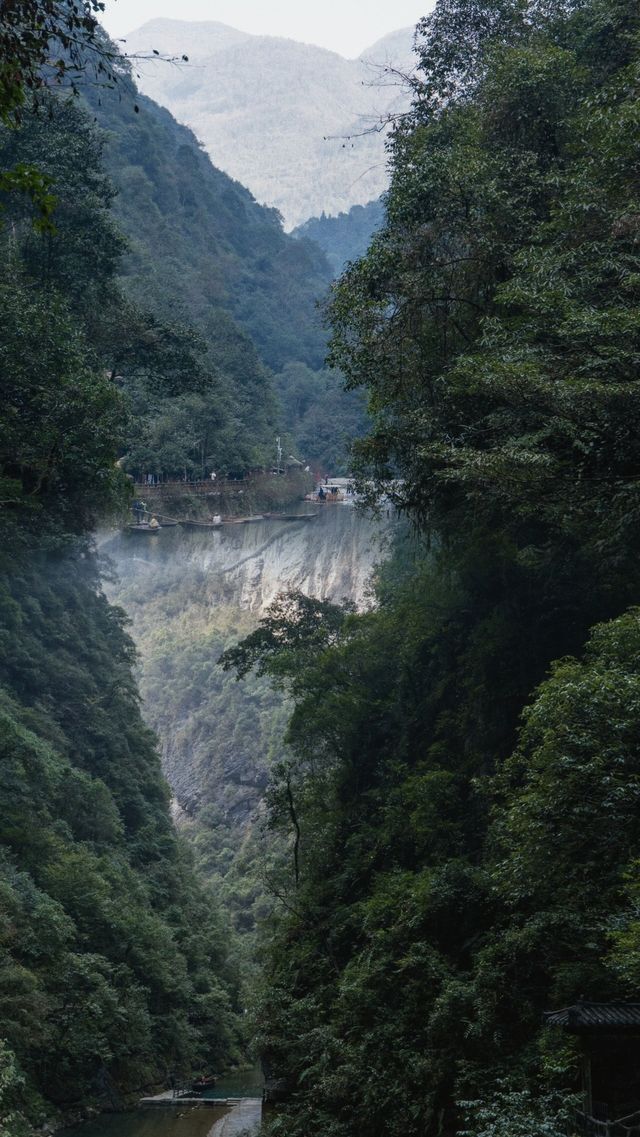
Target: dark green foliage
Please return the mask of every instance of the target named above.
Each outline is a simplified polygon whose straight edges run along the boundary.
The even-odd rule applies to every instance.
[[[72,80],[87,69],[87,49],[97,54],[91,73],[108,75],[107,59],[100,50],[101,38],[98,15],[105,7],[99,0],[70,0],[62,4],[57,0],[4,0],[0,33],[0,121],[8,125],[19,119],[21,111],[31,94],[41,89],[43,68],[47,66],[53,80],[59,83]]]
[[[348,262],[355,261],[366,253],[372,237],[376,231],[382,227],[384,220],[384,203],[379,199],[364,205],[355,205],[346,213],[341,213],[336,216],[328,216],[323,213],[319,218],[311,218],[292,232],[294,236],[306,238],[315,242],[324,252],[335,276],[339,276],[344,270]]]
[[[293,362],[287,364],[274,378],[275,389],[280,402],[283,421],[286,425],[287,434],[283,441],[289,441],[296,457],[329,471],[332,475],[349,474],[351,445],[361,438],[367,429],[367,419],[364,394],[359,391],[345,392],[343,378],[340,373],[330,370],[313,371],[303,363]]]
[[[16,275],[17,265],[9,262],[0,278],[0,313],[3,327],[0,339],[0,387],[2,398],[2,414],[0,424],[0,493],[1,529],[19,539],[16,529],[21,524],[52,535],[58,525],[79,533],[101,512],[126,499],[125,486],[114,464],[114,453],[122,433],[125,418],[123,402],[112,384],[96,371],[84,339],[63,298],[50,291],[37,292]]]
[[[293,756],[276,771],[269,797],[272,822],[288,835],[292,853],[288,888],[271,931],[261,1025],[264,1052],[275,1075],[289,1079],[292,1095],[271,1125],[287,1137],[558,1133],[578,1087],[576,1047],[542,1025],[542,1011],[577,1000],[637,998],[638,966],[638,620],[638,534],[638,189],[638,5],[595,0],[579,4],[445,0],[421,26],[414,112],[395,129],[386,222],[365,258],[349,268],[333,292],[333,363],[368,393],[374,428],[359,448],[361,481],[389,494],[409,515],[417,531],[415,553],[399,552],[379,576],[377,611],[333,618],[328,642],[296,652],[301,612],[275,637],[268,622],[233,658],[241,669],[252,662],[288,685],[296,703],[288,734]]]
[[[5,196],[0,241],[3,261],[0,276],[2,422],[0,426],[1,527],[17,541],[29,528],[54,541],[69,531],[80,533],[102,512],[120,507],[127,499],[126,482],[115,466],[115,454],[127,419],[123,399],[104,371],[104,360],[98,344],[99,314],[103,313],[105,325],[122,314],[124,303],[113,279],[124,244],[108,213],[112,192],[100,166],[100,142],[90,122],[73,106],[43,95],[43,107],[24,114],[25,124],[20,130],[0,129],[0,168],[42,160],[41,177],[55,197],[58,229],[37,225],[38,209],[29,195],[14,191]]]
[[[13,194],[6,199],[0,242],[4,257],[3,281],[5,419],[2,464],[7,487],[4,504],[38,512],[34,520],[41,528],[61,509],[65,512],[65,527],[81,531],[91,517],[126,499],[124,478],[114,467],[107,473],[108,458],[126,438],[127,409],[139,414],[133,395],[143,389],[146,399],[165,403],[188,386],[201,401],[213,383],[201,340],[187,329],[146,314],[124,296],[116,279],[125,243],[109,212],[114,192],[101,164],[103,139],[81,107],[68,98],[43,98],[42,104],[24,116],[21,129],[1,133],[0,161],[8,165],[20,159],[38,163],[55,199],[55,226],[45,232],[33,227],[34,209],[28,197]],[[176,467],[182,471],[186,455],[182,450]],[[140,422],[136,422],[131,434],[140,436]],[[51,376],[50,385],[42,383],[43,372]]]
[[[442,664],[456,649],[459,594],[437,589],[436,572],[428,568],[373,614],[357,616],[331,612],[324,639],[315,632],[316,647],[297,656],[288,643],[307,636],[297,619],[278,656],[267,650],[262,663],[281,681],[286,674],[298,701],[288,733],[296,760],[284,767],[270,794],[273,821],[298,840],[297,874],[293,865],[286,900],[287,912],[271,948],[262,1015],[262,1044],[268,1061],[280,1076],[292,1077],[298,1092],[282,1123],[282,1132],[381,1133],[423,1132],[436,1122],[455,1072],[459,1030],[439,1002],[457,968],[468,966],[474,935],[491,920],[493,905],[484,875],[467,857],[481,833],[482,811],[469,792],[470,755],[465,755],[456,711],[461,691],[442,689]],[[262,624],[270,648],[269,624]]]
[[[114,280],[126,244],[111,215],[114,190],[102,166],[103,140],[90,119],[70,96],[42,96],[42,106],[35,105],[24,115],[20,129],[3,130],[1,160],[4,167],[20,160],[37,166],[48,180],[55,199],[55,230],[44,235],[32,230],[29,204],[16,199],[7,202],[6,226],[20,236],[20,252],[25,271],[43,287],[63,293],[78,313],[88,322],[96,308],[114,300]]]
[[[238,983],[214,897],[202,889],[170,821],[168,797],[152,735],[142,721],[132,669],[136,658],[120,614],[104,600],[95,559],[83,535],[105,512],[122,506],[129,495],[115,459],[126,429],[126,406],[114,373],[124,358],[129,385],[146,380],[165,390],[181,386],[194,358],[187,334],[142,314],[124,298],[115,280],[123,243],[108,214],[112,192],[100,166],[101,139],[78,105],[45,95],[17,132],[2,131],[0,159],[8,166],[22,153],[43,158],[42,177],[56,194],[57,227],[31,224],[39,208],[27,186],[10,185],[0,235],[4,260],[0,283],[2,405],[0,413],[0,902],[0,1022],[0,1127],[12,1137],[18,1137],[62,1108],[119,1107],[129,1094],[178,1074],[228,1061],[238,1049]]]
[[[20,1098],[33,1120],[42,1109],[103,1099],[108,1089],[115,1096],[165,1078],[169,1071],[225,1061],[236,1043],[234,978],[212,896],[202,894],[168,817],[167,789],[161,778],[153,737],[141,720],[136,689],[131,675],[132,645],[123,632],[121,616],[100,596],[94,562],[87,555],[59,561],[35,555],[29,567],[4,564],[0,592],[3,633],[1,676],[2,758],[0,829],[4,958],[2,992],[3,1034],[27,1080]]]
[[[639,456],[628,424],[636,413],[637,335],[637,152],[629,139],[637,136],[637,98],[626,82],[624,51],[607,76],[591,75],[580,51],[584,14],[569,24],[559,11],[547,26],[505,49],[490,41],[486,76],[472,72],[477,91],[438,116],[418,101],[413,129],[397,135],[397,170],[388,203],[389,224],[376,241],[371,256],[349,272],[335,294],[335,357],[353,383],[370,384],[377,429],[363,449],[364,462],[375,473],[400,472],[406,479],[400,498],[420,517],[453,533],[475,518],[507,531],[537,556],[548,541],[605,546],[592,568],[607,577],[611,558],[636,557],[635,486]],[[617,15],[632,30],[635,7]],[[439,62],[455,69],[443,47]],[[482,22],[468,31],[471,43]],[[595,511],[594,495],[605,508]]]
[[[238,646],[228,649],[219,660],[225,670],[234,670],[238,679],[243,678],[255,667],[257,675],[290,676],[292,668],[295,675],[303,661],[313,657],[334,640],[344,620],[344,611],[330,602],[310,598],[301,593],[287,593],[280,596],[271,606],[267,615],[261,620],[259,628],[244,639]]]
[[[537,1102],[549,1088],[567,1092],[575,1075],[575,1053],[540,1030],[542,1010],[574,1000],[586,991],[595,999],[633,997],[637,973],[637,926],[633,905],[640,836],[637,824],[638,617],[635,612],[596,630],[584,664],[571,659],[558,666],[532,705],[515,754],[492,786],[474,777],[493,754],[504,757],[516,732],[515,712],[504,695],[508,681],[522,702],[534,679],[529,670],[507,679],[517,660],[506,656],[497,675],[495,653],[507,649],[502,619],[478,622],[478,636],[469,641],[471,595],[457,584],[444,587],[437,559],[401,585],[404,565],[396,559],[393,583],[381,583],[379,611],[366,616],[333,616],[326,629],[328,648],[297,655],[289,646],[304,630],[297,617],[274,657],[268,623],[264,623],[262,666],[289,684],[297,703],[287,736],[296,758],[282,767],[269,793],[272,820],[297,846],[297,865],[291,862],[285,912],[276,924],[264,986],[260,1033],[265,1056],[277,1074],[291,1078],[297,1092],[274,1130],[290,1133],[422,1133],[456,1126],[451,1103],[475,1100],[473,1125],[501,1111],[513,1093],[526,1114],[526,1076]],[[497,691],[495,715],[483,690]],[[495,1101],[486,1097],[486,1084],[496,1082]]]

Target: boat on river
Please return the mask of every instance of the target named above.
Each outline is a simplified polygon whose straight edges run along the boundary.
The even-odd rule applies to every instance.
[[[158,524],[154,526],[148,523],[132,523],[127,526],[127,531],[133,533],[141,535],[156,535],[160,530],[161,526]]]
[[[319,491],[305,496],[305,501],[309,501],[319,505],[331,505],[345,502],[345,496],[339,488],[328,486],[322,486],[322,497]]]
[[[201,1093],[208,1089],[214,1088],[216,1081],[216,1075],[204,1075],[194,1080],[191,1086],[191,1090],[196,1093]]]
[[[178,523],[183,527],[188,528],[203,529],[210,530],[219,528],[222,523],[222,519],[215,519],[211,521],[202,521],[183,519]]]

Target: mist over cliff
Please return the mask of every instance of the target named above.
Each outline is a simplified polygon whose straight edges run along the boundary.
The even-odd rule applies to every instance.
[[[140,686],[146,720],[160,738],[163,769],[173,792],[175,816],[190,835],[201,868],[225,899],[240,931],[251,930],[266,901],[258,875],[261,807],[272,763],[282,758],[289,706],[281,692],[275,690],[269,680],[251,675],[240,684],[217,664],[221,653],[251,632],[274,599],[283,591],[298,590],[317,598],[368,604],[370,579],[376,564],[382,560],[396,522],[390,517],[373,518],[345,505],[317,510],[311,520],[296,522],[270,520],[203,531],[166,529],[152,542],[121,534],[101,535],[100,548],[112,561],[117,578],[109,587],[109,596],[126,610],[141,660]]]

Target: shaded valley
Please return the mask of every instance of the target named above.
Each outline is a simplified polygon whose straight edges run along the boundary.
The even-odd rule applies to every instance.
[[[256,918],[269,904],[260,865],[266,856],[259,824],[271,765],[283,759],[288,703],[266,678],[252,678],[242,684],[218,665],[220,654],[254,629],[269,605],[284,591],[298,590],[314,597],[370,603],[369,584],[373,567],[383,558],[394,523],[384,515],[378,522],[350,506],[320,507],[297,505],[299,513],[306,509],[310,520],[296,523],[271,519],[247,525],[224,525],[219,531],[164,530],[158,539],[148,543],[122,535],[101,537],[100,550],[113,564],[117,577],[109,586],[109,596],[126,610],[141,660],[140,684],[146,720],[160,738],[164,771],[174,794],[174,814],[190,837],[205,875],[222,889],[239,930],[253,930]]]

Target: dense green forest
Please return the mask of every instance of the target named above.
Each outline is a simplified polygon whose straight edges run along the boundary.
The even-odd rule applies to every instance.
[[[263,973],[256,1021],[265,1064],[285,1099],[268,1123],[275,1137],[567,1137],[579,1088],[577,1041],[543,1022],[543,1012],[579,1000],[639,1000],[640,731],[639,489],[638,372],[640,361],[640,15],[636,0],[442,0],[418,28],[413,110],[395,125],[385,220],[366,253],[332,288],[330,372],[315,353],[315,324],[297,327],[304,350],[292,355],[269,295],[286,308],[285,264],[320,265],[309,245],[292,248],[243,191],[212,175],[188,133],[145,102],[129,115],[130,76],[117,62],[119,91],[91,90],[93,110],[40,86],[50,29],[36,0],[11,0],[0,33],[0,638],[0,940],[0,1129],[16,1137],[64,1111],[118,1104],[141,1087],[236,1057],[241,1043],[238,964],[223,906],[241,923],[267,916],[258,953]],[[268,680],[292,703],[286,746],[276,745],[265,802],[271,837],[288,856],[273,864],[269,907],[251,877],[258,853],[235,856],[221,812],[241,809],[245,787],[230,780],[221,809],[194,833],[198,861],[226,894],[203,888],[168,816],[168,794],[132,676],[135,655],[120,614],[105,601],[89,534],[97,520],[126,506],[128,486],[115,457],[146,468],[161,450],[164,471],[258,462],[288,400],[300,439],[358,419],[365,396],[373,425],[355,450],[362,493],[397,505],[409,527],[376,577],[376,606],[363,613],[296,594],[286,596],[234,647],[247,626],[224,612],[155,635],[145,682],[170,688],[155,714],[179,721],[202,767],[213,737],[231,763],[253,735],[277,725]],[[184,308],[178,303],[183,248],[203,226],[217,268],[185,281]],[[80,26],[103,52],[89,3],[53,8],[71,44]],[[220,714],[226,684],[255,671],[236,723]],[[114,193],[103,154],[132,182],[115,209],[131,219],[127,242],[114,220]],[[338,374],[346,376],[352,392],[336,416]],[[219,652],[226,671],[212,695],[207,687]],[[640,1107],[636,1070],[626,1086],[630,1108]],[[62,60],[53,67],[63,88],[73,69]],[[166,219],[195,225],[175,240]],[[243,224],[253,239],[240,255]],[[268,763],[254,772],[262,791]]]
[[[323,213],[320,217],[313,217],[293,230],[293,235],[314,241],[324,251],[335,277],[339,276],[344,270],[348,262],[354,261],[365,254],[373,236],[383,225],[385,213],[384,204],[380,198],[363,205],[355,205],[347,212],[330,217]]]
[[[9,1132],[21,1133],[20,1117],[34,1124],[55,1116],[56,1110],[80,1110],[90,1103],[121,1108],[129,1093],[214,1064],[219,1066],[240,1055],[238,975],[217,900],[197,883],[189,855],[173,830],[153,736],[142,720],[132,669],[135,657],[120,615],[101,595],[95,561],[85,552],[54,553],[32,546],[19,557],[3,554],[0,589],[2,611],[0,833],[2,1059],[3,1091],[0,1112],[6,1124],[7,1110],[17,1115]]]
[[[117,261],[117,284],[130,304],[120,309],[117,322],[101,320],[102,361],[129,397],[130,421],[122,446],[123,467],[134,475],[198,478],[211,472],[238,474],[274,463],[276,434],[281,434],[284,450],[318,467],[344,469],[348,446],[364,429],[363,399],[345,393],[339,376],[322,370],[327,338],[317,304],[326,293],[332,273],[328,263],[315,243],[286,236],[277,213],[255,203],[248,191],[213,166],[189,129],[178,124],[168,112],[136,92],[129,63],[117,55],[112,59],[113,81],[80,82],[81,100],[40,98],[36,113],[22,113],[18,127],[4,132],[0,142],[4,169],[37,169],[56,208],[55,234],[49,232],[29,253],[49,275],[68,273],[68,244],[87,238],[85,194],[98,199],[110,219],[83,263],[81,274],[69,286],[88,312],[92,305],[91,255]],[[10,224],[24,229],[40,204],[15,195],[7,202]],[[165,372],[172,355],[172,380],[158,383],[157,350],[162,352]],[[99,33],[102,51],[116,51]],[[147,313],[141,322],[138,305]]]
[[[442,0],[419,26],[413,113],[395,126],[386,220],[366,256],[348,269],[333,291],[331,362],[368,395],[374,428],[357,448],[362,488],[392,498],[411,523],[411,534],[377,576],[378,609],[358,616],[293,596],[224,659],[228,667],[271,676],[296,702],[289,728],[290,751],[269,792],[271,820],[290,840],[289,887],[268,935],[260,1027],[267,1066],[288,1090],[271,1130],[289,1137],[386,1137],[463,1132],[472,1137],[555,1137],[570,1131],[579,1082],[576,1037],[543,1025],[543,1011],[587,1000],[638,1000],[639,731],[639,548],[640,180],[640,14],[635,0]],[[640,1088],[629,1074],[628,1102],[640,1106]]]
[[[104,163],[118,192],[112,210],[130,244],[122,268],[126,294],[143,300],[161,320],[175,320],[196,329],[206,349],[208,368],[217,379],[206,391],[163,400],[149,407],[146,391],[138,403],[145,427],[142,437],[137,428],[128,453],[131,468],[178,473],[181,462],[191,476],[212,468],[234,472],[274,461],[274,436],[280,432],[285,450],[319,467],[345,469],[349,444],[365,430],[364,399],[346,393],[340,376],[323,370],[327,341],[319,306],[334,273],[317,244],[285,235],[277,212],[255,202],[247,190],[213,166],[190,130],[176,122],[169,112],[137,93],[125,61],[115,91],[86,87],[86,98],[99,126],[105,131]],[[304,397],[301,401],[301,374],[304,378]]]
[[[98,519],[128,503],[128,485],[115,460],[128,428],[130,407],[113,373],[122,367],[130,378],[173,393],[192,383],[197,366],[190,336],[136,307],[118,285],[123,240],[110,215],[111,189],[100,162],[101,140],[79,104],[41,90],[38,67],[44,59],[38,35],[40,8],[27,0],[11,9],[25,54],[19,85],[2,55],[0,99],[2,178],[0,332],[0,751],[0,1130],[14,1137],[92,1105],[120,1108],[135,1091],[237,1058],[241,1046],[239,981],[226,926],[216,896],[198,882],[189,853],[174,831],[154,738],[144,723],[132,670],[137,660],[121,612],[108,606],[88,534]],[[76,28],[74,10],[54,9],[68,31]],[[6,24],[0,46],[13,43]]]

